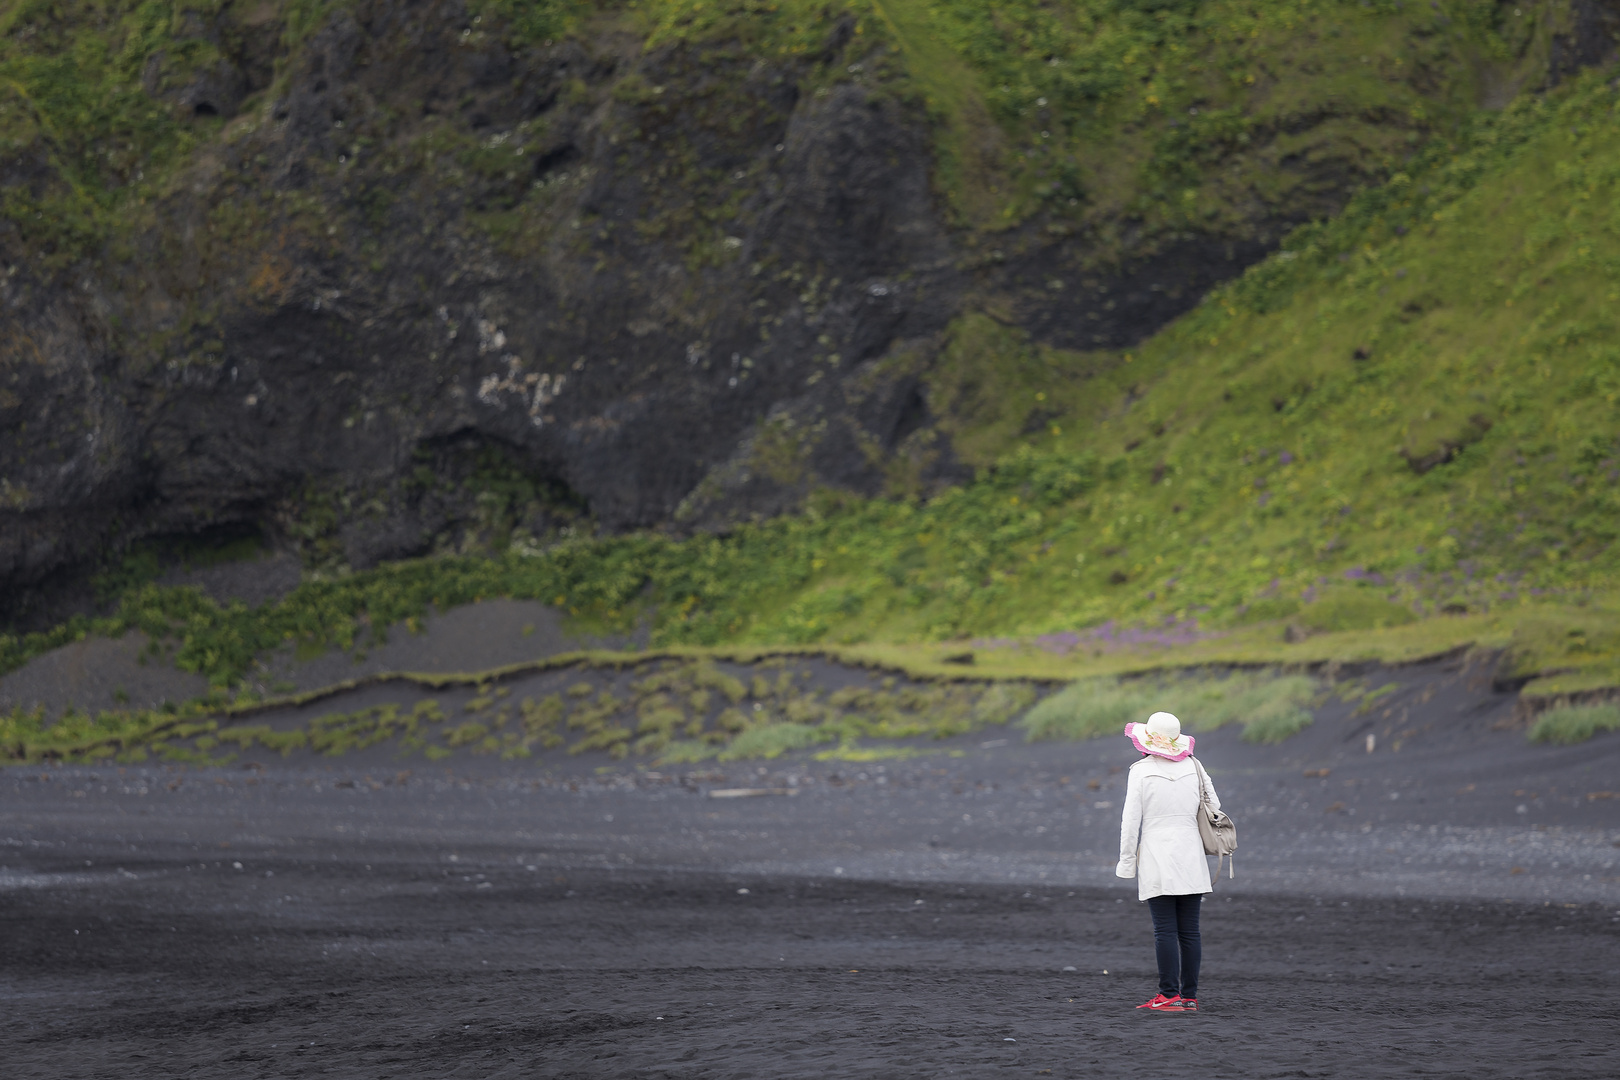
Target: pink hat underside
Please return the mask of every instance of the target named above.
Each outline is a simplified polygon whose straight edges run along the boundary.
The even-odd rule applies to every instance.
[[[1188,735],[1183,736],[1187,742],[1186,749],[1174,755],[1168,755],[1149,747],[1138,737],[1137,729],[1145,729],[1145,725],[1130,723],[1125,726],[1124,732],[1140,752],[1163,758],[1172,761],[1180,761],[1192,755],[1195,743],[1195,737]]]

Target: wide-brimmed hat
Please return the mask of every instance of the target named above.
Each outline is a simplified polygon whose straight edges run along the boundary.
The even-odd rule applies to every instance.
[[[1192,754],[1195,741],[1192,736],[1182,734],[1179,718],[1167,712],[1156,712],[1150,716],[1146,723],[1129,723],[1125,726],[1124,733],[1140,752],[1176,761],[1182,760]]]

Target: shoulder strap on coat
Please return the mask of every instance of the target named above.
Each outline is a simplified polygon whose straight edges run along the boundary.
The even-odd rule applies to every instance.
[[[1200,803],[1207,807],[1208,801],[1205,783],[1207,777],[1201,764],[1196,757],[1190,758],[1194,764],[1199,776],[1200,786]]]

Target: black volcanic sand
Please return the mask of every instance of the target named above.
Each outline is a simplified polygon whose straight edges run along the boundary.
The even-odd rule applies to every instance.
[[[43,706],[49,716],[58,716],[71,707],[93,712],[126,708],[157,708],[165,702],[177,703],[206,694],[210,685],[205,677],[180,670],[149,655],[150,638],[142,632],[132,631],[118,638],[88,637],[36,657],[20,668],[0,676],[0,712],[17,707],[30,710]]]
[[[1614,1077],[1620,1070],[1614,916],[1603,908],[1224,896],[1206,903],[1203,1014],[1153,1017],[1131,1009],[1152,991],[1146,913],[1111,890],[926,885],[676,872],[528,871],[521,865],[466,856],[454,866],[379,847],[368,866],[335,851],[235,868],[215,858],[61,876],[58,884],[8,893],[3,961],[7,1002],[6,1075],[16,1077],[673,1077],[1021,1075],[1151,1077],[1170,1075],[1271,1076]]]
[[[1246,743],[1237,725],[1198,736],[1198,751],[1242,829],[1243,888],[1309,893],[1327,873],[1337,890],[1365,894],[1603,901],[1620,881],[1613,841],[1620,839],[1620,733],[1565,747],[1530,744],[1515,716],[1515,695],[1494,691],[1488,670],[1458,659],[1350,675],[1383,694],[1367,706],[1331,698],[1303,732],[1275,746]],[[800,785],[806,793],[884,787],[899,801],[854,828],[838,817],[817,824],[788,847],[729,843],[730,859],[720,863],[689,843],[691,822],[662,808],[638,821],[632,835],[587,817],[572,828],[636,861],[777,873],[831,873],[836,866],[868,879],[1043,881],[1100,885],[1111,884],[1129,744],[1121,738],[1026,745],[1018,728],[991,728],[949,740],[920,739],[869,748],[910,757],[868,762],[816,760],[815,750],[770,761],[662,768],[656,762],[553,750],[513,764],[463,747],[437,763],[388,742],[331,759],[306,750],[284,756],[254,746],[245,764],[314,782],[383,783],[403,777],[440,784],[449,776],[538,790],[603,790],[604,778],[648,792],[707,789],[718,783],[760,786]],[[470,687],[433,690],[398,682],[362,687],[302,706],[254,714],[247,723],[295,729],[324,714],[393,702],[409,707],[433,698],[457,724],[472,698],[492,693]],[[574,667],[515,676],[499,684],[505,702],[563,692],[582,681],[629,699],[628,687],[646,668],[607,670]],[[888,675],[812,659],[796,659],[787,667],[808,687],[879,686]],[[721,664],[747,682],[756,668]],[[756,667],[770,680],[783,671],[769,661]]]
[[[887,747],[914,757],[850,762],[799,755],[671,769],[557,751],[517,764],[463,752],[434,764],[384,746],[334,759],[301,753],[212,770],[122,766],[13,768],[0,773],[0,962],[5,1077],[547,1076],[552,1077],[1087,1075],[1606,1077],[1620,1074],[1620,733],[1569,748],[1532,745],[1486,673],[1455,661],[1360,673],[1372,686],[1395,685],[1369,709],[1329,702],[1305,732],[1275,747],[1246,744],[1235,727],[1199,736],[1199,752],[1241,828],[1237,870],[1205,906],[1204,1014],[1148,1017],[1131,1008],[1154,992],[1149,925],[1132,883],[1113,878],[1124,771],[1134,757],[1124,738],[1024,745],[1016,728]],[[392,683],[321,703],[328,711],[416,690]],[[881,676],[815,663],[814,682],[827,687]],[[571,671],[511,680],[605,678],[624,676]],[[728,797],[738,787],[790,793]]]
[[[1003,1069],[1030,1076],[1165,1076],[1172,1060],[1189,1076],[1607,1077],[1620,1074],[1620,818],[1613,800],[1572,794],[1620,765],[1620,737],[1552,751],[1504,731],[1477,751],[1346,754],[1326,780],[1306,776],[1292,751],[1208,736],[1204,753],[1243,831],[1237,870],[1205,906],[1204,1014],[1145,1017],[1131,1008],[1154,992],[1148,920],[1131,883],[1112,878],[1119,787],[1128,743],[1009,745],[879,764],[781,759],[673,773],[571,760],[572,771],[467,759],[397,770],[345,758],[224,771],[102,767],[11,769],[0,775],[0,973],[7,1077],[543,1076],[547,1077],[976,1076]],[[718,797],[744,785],[799,794]],[[1174,1035],[1141,1032],[1141,1025],[1182,1024]]]

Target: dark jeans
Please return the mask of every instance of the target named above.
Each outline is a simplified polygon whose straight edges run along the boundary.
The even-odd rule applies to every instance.
[[[1178,993],[1184,998],[1195,999],[1197,995],[1201,953],[1199,922],[1202,894],[1162,895],[1149,898],[1148,903],[1154,926],[1155,949],[1159,973],[1159,992],[1167,997],[1175,997]]]

